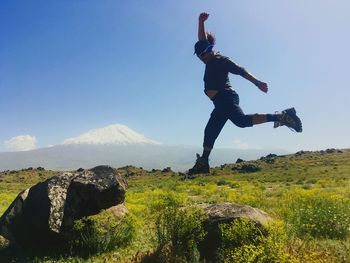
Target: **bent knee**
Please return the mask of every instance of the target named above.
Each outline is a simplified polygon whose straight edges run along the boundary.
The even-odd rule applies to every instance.
[[[237,126],[241,128],[252,127],[253,125],[253,120],[252,115],[242,115],[241,117],[234,120],[233,123]]]

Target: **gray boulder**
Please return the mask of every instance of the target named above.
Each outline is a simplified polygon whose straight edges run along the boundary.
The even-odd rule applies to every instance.
[[[264,228],[272,219],[267,213],[259,209],[246,205],[240,205],[232,203],[218,203],[216,204],[201,204],[200,207],[204,210],[206,217],[204,224],[204,228],[207,232],[205,239],[201,242],[200,249],[201,257],[208,262],[215,262],[216,252],[221,245],[221,241],[219,229],[219,225],[225,223],[230,223],[237,219],[245,218],[253,222],[260,228],[263,230]]]
[[[99,213],[102,209],[106,209],[124,202],[127,185],[126,180],[122,177],[112,168],[108,166],[98,166],[89,170],[82,170],[74,172],[64,172],[58,176],[53,177],[21,192],[1,217],[0,220],[0,234],[7,239],[22,246],[34,245],[45,246],[56,245],[61,242],[64,242],[69,237],[74,220]]]

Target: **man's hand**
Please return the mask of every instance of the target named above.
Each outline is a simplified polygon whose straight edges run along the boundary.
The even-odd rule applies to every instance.
[[[258,82],[254,84],[263,92],[266,93],[268,92],[268,87],[267,83],[260,81],[256,81]]]
[[[204,12],[200,14],[199,17],[199,22],[203,22],[207,20],[209,16],[209,14]]]

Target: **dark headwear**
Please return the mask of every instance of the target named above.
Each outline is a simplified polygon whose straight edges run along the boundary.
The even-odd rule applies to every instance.
[[[214,45],[210,44],[207,40],[200,40],[199,42],[198,40],[194,46],[195,51],[194,54],[197,54],[195,55],[199,56],[205,53],[210,52],[211,52]]]

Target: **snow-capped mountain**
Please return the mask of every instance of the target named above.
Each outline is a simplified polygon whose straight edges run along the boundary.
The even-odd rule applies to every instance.
[[[171,167],[174,170],[183,171],[190,168],[195,163],[195,152],[201,152],[202,148],[198,146],[173,146],[161,144],[158,142],[147,138],[143,135],[136,132],[124,125],[115,124],[105,127],[91,130],[75,137],[64,140],[63,144],[49,147],[26,151],[10,152],[0,153],[0,170],[10,170],[41,166],[49,169],[58,170],[72,170],[80,167],[85,168],[89,168],[103,164],[107,164],[115,167],[119,167],[127,165],[141,166],[147,169]],[[268,150],[240,149],[215,149],[212,155],[211,165],[215,166],[220,164],[233,162],[239,157],[246,160],[253,159],[272,152]],[[272,151],[279,154],[286,152],[280,151]]]
[[[109,144],[118,145],[141,144],[161,144],[153,140],[147,138],[143,135],[131,129],[125,125],[114,124],[106,127],[95,129],[90,130],[76,137],[66,139],[63,143],[64,145],[79,144],[85,144],[102,145]]]

